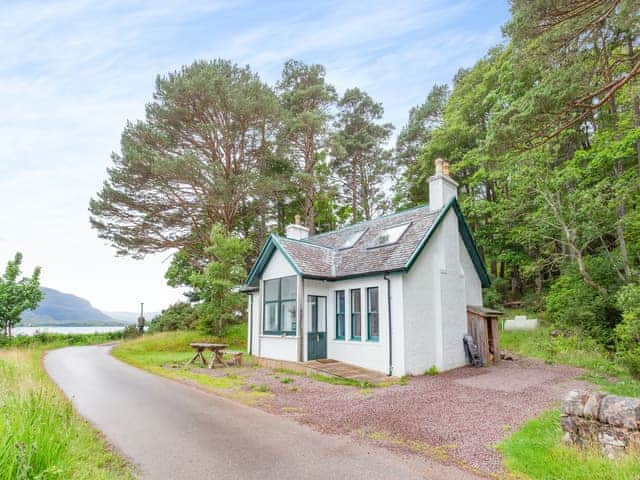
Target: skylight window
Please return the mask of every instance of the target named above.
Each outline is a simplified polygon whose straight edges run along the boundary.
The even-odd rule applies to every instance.
[[[345,249],[352,248],[355,244],[361,237],[365,231],[366,230],[362,230],[360,231],[351,233],[343,243],[340,247],[340,249]]]
[[[371,244],[370,248],[378,247],[393,244],[397,242],[409,226],[410,222],[405,224],[397,225],[386,229],[380,232]]]

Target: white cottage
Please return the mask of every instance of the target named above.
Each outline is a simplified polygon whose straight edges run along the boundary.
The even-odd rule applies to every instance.
[[[250,353],[259,357],[296,362],[327,358],[396,376],[422,373],[434,365],[441,371],[465,365],[463,338],[467,331],[467,306],[482,306],[482,288],[489,286],[489,277],[457,201],[457,183],[448,176],[448,164],[437,160],[435,174],[429,181],[430,204],[357,224],[331,232],[310,236],[306,228],[298,224],[287,227],[286,237],[270,235],[242,289],[248,293],[248,348]]]

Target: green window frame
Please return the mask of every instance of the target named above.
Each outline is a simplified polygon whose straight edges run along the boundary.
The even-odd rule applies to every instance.
[[[361,335],[362,321],[362,314],[361,289],[350,289],[350,300],[351,322],[351,340],[361,340],[362,334]]]
[[[367,290],[367,337],[369,341],[379,341],[379,330],[380,326],[379,309],[379,287],[369,287]]]
[[[263,334],[269,334],[280,335],[284,334],[291,335],[296,335],[297,329],[297,276],[290,276],[264,281],[263,308]]]
[[[345,340],[345,327],[346,329],[345,320],[345,290],[339,290],[335,292],[336,320],[336,331],[335,340]]]

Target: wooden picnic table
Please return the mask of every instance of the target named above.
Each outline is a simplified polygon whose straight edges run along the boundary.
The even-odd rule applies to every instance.
[[[203,364],[212,370],[215,364],[217,363],[223,366],[228,366],[223,357],[224,351],[229,345],[226,344],[195,342],[188,344],[197,351],[187,364],[188,365],[194,362],[197,358],[201,359]],[[212,352],[211,358],[208,363],[203,353],[206,349]]]

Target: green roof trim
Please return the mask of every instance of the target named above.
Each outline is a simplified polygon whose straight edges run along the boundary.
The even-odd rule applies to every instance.
[[[434,223],[423,238],[405,266],[407,271],[411,268],[440,224],[443,220],[450,209],[453,208],[458,220],[458,228],[476,271],[480,278],[482,287],[487,289],[490,285],[490,279],[481,256],[478,250],[468,225],[463,215],[456,198],[454,196],[440,212]]]
[[[257,259],[249,273],[245,282],[245,286],[255,285],[254,282],[257,276],[261,275],[268,262],[275,251],[279,250],[298,275],[301,274],[300,270],[280,243],[275,234],[270,234],[262,249],[259,254]]]

